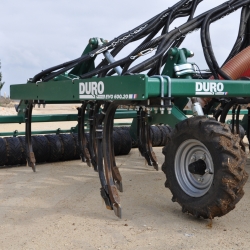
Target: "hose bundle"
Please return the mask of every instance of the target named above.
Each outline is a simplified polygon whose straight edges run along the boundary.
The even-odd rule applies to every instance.
[[[43,81],[48,81],[61,74],[73,68],[81,63],[89,60],[101,53],[110,50],[113,58],[127,45],[135,41],[142,40],[139,46],[132,51],[129,55],[112,63],[108,63],[105,59],[94,69],[80,76],[80,78],[88,78],[94,76],[103,77],[115,74],[114,67],[121,66],[123,75],[139,73],[147,70],[149,76],[159,74],[162,66],[166,60],[168,50],[173,47],[179,47],[185,38],[190,32],[201,29],[201,40],[206,61],[215,79],[219,79],[219,75],[227,80],[232,78],[220,68],[217,62],[213,51],[209,32],[209,28],[212,23],[242,7],[238,36],[235,43],[224,64],[245,48],[250,44],[250,22],[249,18],[250,14],[249,9],[250,0],[230,0],[196,17],[193,16],[198,5],[203,0],[181,0],[170,8],[162,12],[144,23],[108,42],[89,53],[78,58],[50,68],[43,71],[33,77],[32,82]],[[170,30],[170,24],[179,17],[188,17],[187,22],[178,27]],[[135,64],[136,59],[155,50],[155,54],[149,58],[131,67],[131,63]]]

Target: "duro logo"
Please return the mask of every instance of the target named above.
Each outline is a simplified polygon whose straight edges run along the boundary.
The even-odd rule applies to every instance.
[[[224,91],[224,84],[220,82],[216,83],[217,82],[196,82],[196,95],[226,95],[229,93],[225,92]]]
[[[102,95],[104,92],[104,83],[101,81],[97,82],[83,82],[79,83],[79,95],[80,99],[88,99],[103,98],[104,95]]]

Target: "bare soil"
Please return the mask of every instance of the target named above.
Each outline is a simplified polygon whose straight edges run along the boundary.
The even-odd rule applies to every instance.
[[[100,196],[100,182],[97,173],[85,164],[78,161],[63,162],[38,165],[36,174],[28,167],[24,166],[0,169],[0,249],[119,249],[203,249],[250,249],[250,228],[249,224],[250,212],[250,180],[245,185],[245,195],[233,211],[222,217],[213,219],[211,227],[209,220],[198,219],[182,213],[179,205],[171,201],[172,196],[169,190],[164,187],[165,177],[162,171],[156,171],[151,167],[147,166],[137,149],[132,149],[129,155],[116,157],[123,180],[124,192],[120,194],[122,205],[122,219],[118,219],[112,211],[107,210]],[[44,129],[53,127],[57,128],[64,126],[68,128],[74,123],[50,123],[48,124],[36,124],[37,129]],[[57,109],[55,113],[62,112],[67,113],[76,112],[75,107],[67,106]],[[7,125],[0,124],[1,132],[15,130],[17,124]],[[160,148],[154,148],[160,164],[164,161]],[[35,113],[50,112],[48,108],[40,111],[36,108]],[[245,169],[250,173],[250,160]],[[4,115],[4,110],[0,110],[0,115]],[[20,127],[20,132],[24,127],[24,123]],[[10,109],[5,112],[11,114]]]

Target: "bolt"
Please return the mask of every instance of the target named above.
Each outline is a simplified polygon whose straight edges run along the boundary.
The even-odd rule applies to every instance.
[[[156,115],[158,112],[158,108],[156,107],[154,107],[154,111]]]
[[[214,174],[213,171],[211,171],[208,167],[205,171],[206,174],[212,174],[210,175]]]
[[[194,155],[196,154],[192,155],[191,160],[192,162],[196,161],[196,155]]]
[[[206,158],[206,154],[204,152],[203,156],[200,157],[200,159],[205,160]]]
[[[199,178],[198,179],[199,182],[203,182],[204,180],[205,179],[201,177]]]
[[[168,114],[171,114],[172,110],[172,108],[170,107],[167,108]]]
[[[193,57],[194,56],[194,52],[192,51],[190,51],[190,56],[188,57]]]
[[[160,108],[161,115],[162,114],[164,114],[164,108]]]

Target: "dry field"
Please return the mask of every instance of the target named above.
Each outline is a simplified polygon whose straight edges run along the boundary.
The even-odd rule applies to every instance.
[[[209,220],[197,219],[181,212],[180,206],[176,203],[172,203],[170,191],[164,187],[165,177],[162,171],[157,172],[151,167],[147,166],[139,154],[137,149],[132,149],[129,155],[116,157],[123,178],[124,192],[120,194],[122,205],[122,219],[118,219],[113,212],[106,209],[100,195],[100,184],[97,173],[79,161],[62,162],[38,165],[36,174],[27,166],[0,169],[0,249],[84,249],[88,250],[97,249],[174,249],[250,249],[250,228],[249,224],[250,212],[250,180],[245,184],[245,195],[233,211],[223,217],[214,219],[212,227],[208,227]],[[38,114],[51,112],[55,109],[55,113],[76,113],[74,105],[64,105],[37,109],[33,112]],[[33,129],[68,128],[75,125],[75,121],[70,123],[35,124]],[[13,124],[4,125],[0,125],[1,131],[23,130],[25,124],[19,125]],[[16,113],[5,107],[0,107],[0,115]],[[160,148],[154,148],[161,164],[164,160]],[[250,174],[250,165],[246,165],[247,171]]]

